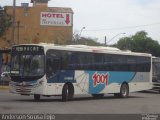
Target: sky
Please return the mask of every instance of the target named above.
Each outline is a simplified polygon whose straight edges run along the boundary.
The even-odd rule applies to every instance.
[[[126,37],[134,35],[136,32],[144,30],[148,33],[148,37],[150,37],[154,40],[158,41],[160,44],[160,0],[50,0],[48,6],[51,7],[68,7],[72,8],[74,13],[73,18],[73,32],[77,34],[81,33],[81,37],[86,37],[97,38],[98,42],[104,43],[105,36],[106,36],[107,44],[113,44],[117,42],[121,37]],[[2,6],[11,5],[13,4],[13,0],[0,0],[0,5]],[[30,0],[16,0],[16,5],[19,6],[23,3],[30,3]],[[32,4],[29,5],[32,6]]]

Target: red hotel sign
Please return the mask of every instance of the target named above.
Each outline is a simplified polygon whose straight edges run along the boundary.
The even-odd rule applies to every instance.
[[[40,23],[40,25],[55,26],[72,26],[72,21],[73,23],[72,19],[73,15],[72,17],[72,13],[61,13],[47,12],[41,12]]]

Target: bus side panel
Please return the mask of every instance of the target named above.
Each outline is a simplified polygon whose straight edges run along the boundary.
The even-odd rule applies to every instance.
[[[44,89],[44,95],[56,95],[56,90],[57,86],[56,88],[57,84],[53,83],[55,84],[51,83],[47,83],[43,86],[45,86]]]
[[[138,72],[134,78],[129,84],[130,93],[131,92],[138,91],[147,90],[152,88],[152,83],[151,74],[148,72]]]
[[[61,95],[62,93],[63,85],[64,87],[65,83],[71,83],[73,84],[77,82],[74,80],[75,71],[73,70],[57,70],[55,74],[50,75],[50,76],[47,80],[46,88],[44,89],[46,89],[46,93],[49,95]]]
[[[131,92],[144,90],[151,89],[152,85],[151,83],[150,74],[147,72],[124,72],[106,71],[84,71],[76,70],[74,73],[74,81],[73,79],[72,83],[74,87],[74,94],[91,94],[110,93],[119,93],[120,91],[121,84],[124,82],[128,83],[129,87],[129,91]],[[57,82],[49,83],[48,82],[45,88],[45,94],[50,95],[60,95],[62,94],[62,90],[65,83],[66,81],[71,82],[70,80],[63,80],[67,77],[62,77],[65,76],[63,72],[63,75],[61,75],[61,81],[60,78],[58,83],[54,78],[54,80],[52,80]],[[68,73],[67,70],[66,73]]]
[[[148,82],[133,82],[129,83],[129,90],[130,92],[134,92],[139,91],[148,90],[152,88],[152,84]]]
[[[76,82],[75,89],[75,94],[91,94],[108,93],[113,93],[120,92],[120,88],[122,83],[125,82],[129,82],[134,78],[135,74],[135,72],[121,72],[103,71],[76,71],[75,73],[75,77],[77,84]]]
[[[145,90],[149,89],[152,87],[151,83],[150,74],[147,72],[121,72],[103,71],[76,71],[75,74],[75,78],[77,83],[75,85],[75,94],[84,94],[86,93],[91,94],[108,93],[119,93],[120,91],[121,84],[124,82],[128,83],[130,92]]]
[[[76,83],[74,83],[75,94],[88,94],[89,93],[88,89],[89,91],[89,74],[88,74],[84,71],[75,71],[75,75]]]

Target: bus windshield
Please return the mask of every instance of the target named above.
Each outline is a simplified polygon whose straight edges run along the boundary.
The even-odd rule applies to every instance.
[[[20,54],[16,54],[12,56],[11,72],[11,76],[29,77],[37,76],[41,76],[44,75],[44,55],[26,55]]]

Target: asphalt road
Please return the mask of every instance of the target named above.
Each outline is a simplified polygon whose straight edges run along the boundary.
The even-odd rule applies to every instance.
[[[32,114],[42,113],[46,114],[50,113],[55,114],[131,114],[156,113],[160,113],[160,94],[153,92],[143,93],[145,92],[130,93],[130,94],[129,98],[121,99],[123,98],[116,98],[112,95],[105,95],[105,97],[101,99],[95,99],[88,95],[82,96],[76,96],[73,100],[66,102],[61,102],[61,97],[42,97],[42,99],[40,102],[36,102],[33,100],[33,96],[23,96],[16,94],[9,93],[9,91],[7,90],[0,90],[0,113],[11,113],[15,114],[19,113]]]

